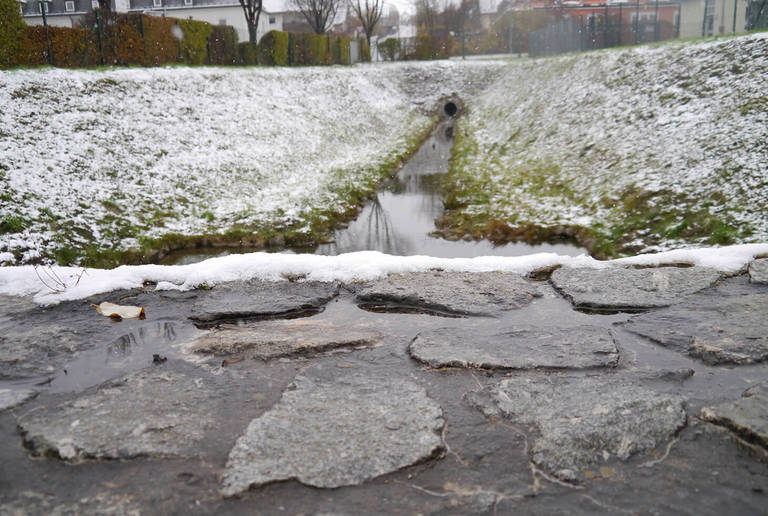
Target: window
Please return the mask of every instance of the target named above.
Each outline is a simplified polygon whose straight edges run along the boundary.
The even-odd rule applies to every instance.
[[[226,25],[227,23],[226,19],[220,19],[219,21],[219,25]]]
[[[45,11],[45,13],[50,13],[50,10],[48,6],[45,1],[40,1],[39,4],[39,11],[42,15],[43,11],[44,9]]]
[[[68,12],[74,12],[75,10],[75,4],[74,0],[69,0],[65,1],[65,11]]]
[[[184,5],[187,6],[192,6],[193,4],[193,0],[184,0]]]
[[[276,17],[274,16],[270,16],[269,19],[269,24],[275,24],[276,22]]]
[[[162,0],[153,0],[153,6],[156,8],[162,7]]]

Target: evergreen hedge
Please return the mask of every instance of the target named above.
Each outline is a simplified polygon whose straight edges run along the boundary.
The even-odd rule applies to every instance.
[[[216,65],[233,65],[238,64],[237,43],[237,34],[234,28],[230,26],[225,26],[217,25],[212,27],[212,31],[209,37],[208,56],[209,64]]]
[[[24,37],[25,24],[19,10],[19,3],[15,0],[0,0],[0,69],[18,65]]]
[[[182,30],[183,36],[181,43],[182,62],[194,65],[202,65],[206,60],[208,53],[208,39],[212,32],[212,25],[208,22],[180,19],[176,21]]]
[[[260,64],[266,65],[287,66],[289,63],[289,52],[290,36],[288,32],[274,31],[270,31],[262,37],[258,45]]]
[[[247,66],[252,66],[258,64],[256,47],[249,42],[242,42],[244,43],[239,43],[237,47],[239,60],[238,61],[239,64]]]

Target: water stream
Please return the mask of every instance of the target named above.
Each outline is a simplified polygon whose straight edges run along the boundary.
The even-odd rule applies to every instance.
[[[450,155],[453,142],[453,120],[449,119],[441,123],[410,160],[404,165],[395,178],[383,185],[374,198],[365,205],[358,217],[345,228],[335,231],[330,243],[320,245],[314,250],[315,254],[334,255],[357,251],[372,250],[398,256],[423,255],[438,257],[517,256],[541,252],[554,252],[562,255],[575,256],[588,253],[586,249],[566,243],[551,244],[547,243],[533,245],[521,242],[515,242],[495,247],[490,241],[460,240],[453,241],[429,236],[435,230],[434,221],[442,216],[444,209],[441,187],[443,178],[450,168]],[[219,249],[203,250],[195,249],[172,253],[162,261],[166,264],[187,264],[226,254],[260,251],[265,249]],[[308,252],[306,249],[273,249],[267,251],[284,252]]]

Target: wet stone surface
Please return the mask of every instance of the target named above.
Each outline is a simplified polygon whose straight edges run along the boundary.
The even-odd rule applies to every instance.
[[[739,436],[749,442],[757,444],[768,451],[768,382],[764,382],[745,391],[740,399],[713,407],[704,407],[701,411],[702,419],[725,427],[733,431]]]
[[[476,514],[763,513],[768,495],[768,450],[765,446],[765,390],[768,362],[758,360],[764,342],[768,284],[754,282],[749,274],[724,278],[699,292],[683,296],[672,306],[640,314],[577,310],[548,280],[527,280],[511,274],[457,274],[435,271],[419,275],[402,274],[377,282],[337,285],[255,282],[182,292],[137,288],[42,308],[18,299],[0,299],[0,335],[25,335],[26,346],[13,345],[18,357],[4,362],[0,391],[0,513],[45,514]],[[91,305],[104,301],[145,307],[147,319],[116,322],[97,314]],[[363,294],[372,294],[381,311],[361,310]],[[595,285],[613,285],[612,298],[622,297],[626,283],[597,281]],[[209,330],[199,329],[194,314],[211,317]],[[688,349],[694,340],[708,351],[700,356]],[[738,366],[723,367],[719,361],[736,359]],[[237,313],[245,319],[228,322]]]
[[[551,375],[537,378],[521,377],[504,379],[499,384],[484,391],[470,394],[468,398],[488,416],[500,416],[519,425],[536,425],[541,433],[532,448],[533,461],[561,479],[571,481],[584,479],[584,469],[609,462],[613,457],[625,461],[634,454],[648,452],[672,439],[677,431],[686,424],[686,414],[682,397],[655,392],[641,385],[637,379],[627,375],[606,375],[599,377],[575,377]]]
[[[701,267],[686,268],[668,267],[639,269],[615,267],[600,269],[563,267],[554,271],[551,277],[552,284],[577,308],[604,310],[633,310],[668,306],[681,301],[686,296],[711,286],[721,277],[717,270]]]
[[[409,350],[412,357],[432,367],[466,367],[492,369],[578,368],[604,367],[615,367],[619,359],[619,354],[610,331],[599,327],[580,326],[575,328],[543,330],[535,327],[519,328],[509,328],[496,332],[459,331],[454,328],[443,328],[419,334],[410,345]]]
[[[71,401],[39,410],[20,420],[19,425],[27,447],[36,455],[51,455],[74,461],[90,458],[99,459],[126,459],[144,456],[190,456],[196,454],[197,444],[204,436],[207,429],[213,424],[211,407],[218,402],[215,392],[206,388],[204,380],[179,373],[165,371],[159,367],[143,370],[101,385]]]
[[[252,421],[230,453],[222,483],[223,496],[232,496],[245,491],[251,487],[294,478],[304,484],[317,487],[335,487],[358,484],[373,478],[434,457],[442,451],[442,442],[439,434],[444,424],[441,408],[427,396],[423,388],[407,379],[356,373],[335,378],[325,378],[309,373],[296,377],[293,387],[286,391],[278,404],[262,416]]]
[[[768,294],[747,294],[738,296],[695,296],[680,304],[666,309],[636,316],[624,326],[627,330],[649,338],[663,346],[682,352],[711,365],[724,364],[747,364],[765,361],[768,357]]]
[[[22,390],[0,389],[0,411],[12,408],[25,402],[33,398],[37,395],[37,392],[33,390]]]
[[[755,283],[759,283],[768,284],[768,258],[763,258],[765,259],[756,260],[751,263],[748,270],[749,276],[751,281]]]
[[[263,281],[254,279],[244,282],[234,282],[217,285],[207,292],[194,304],[191,317],[194,320],[206,323],[239,319],[310,315],[321,311],[324,305],[338,294],[339,286],[333,283],[305,282],[296,283]]]
[[[513,273],[494,272],[482,273],[452,273],[435,271],[429,272],[394,274],[366,285],[357,292],[356,300],[360,305],[383,310],[412,309],[428,312],[465,316],[500,316],[503,312],[520,308],[527,305],[536,297],[541,295],[536,285]]]
[[[228,327],[212,331],[191,342],[187,348],[194,352],[222,356],[238,355],[247,358],[255,358],[264,360],[295,355],[306,355],[338,348],[359,348],[376,345],[383,339],[380,331],[361,325],[341,327],[326,320],[314,320],[310,318],[284,321],[266,321],[255,326],[243,327]]]

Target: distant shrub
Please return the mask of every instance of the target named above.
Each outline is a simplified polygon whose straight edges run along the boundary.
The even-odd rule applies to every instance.
[[[252,66],[258,64],[257,58],[257,54],[256,49],[252,43],[248,42],[243,42],[238,44],[237,49],[238,47],[239,64],[247,66]]]
[[[378,43],[378,49],[380,54],[386,59],[393,61],[397,58],[400,48],[400,40],[396,38],[388,38],[383,41]]]
[[[290,38],[288,32],[274,31],[270,31],[262,37],[259,43],[259,54],[260,64],[267,65],[288,66],[289,62],[289,48]]]
[[[238,60],[237,53],[237,34],[234,28],[230,26],[225,26],[217,25],[212,27],[212,31],[209,37],[208,60],[210,64],[217,65],[232,65],[237,64]]]
[[[208,22],[180,19],[176,21],[182,30],[183,38],[181,43],[182,59],[184,63],[195,65],[202,65],[206,61],[207,55],[207,51],[208,39],[212,32],[212,25]]]
[[[365,39],[361,38],[360,40],[360,46],[361,60],[365,62],[371,62],[371,54],[370,47],[368,43]]]
[[[0,69],[23,64],[19,62],[19,55],[22,50],[22,46],[24,35],[25,24],[19,10],[19,3],[15,0],[0,0]]]

